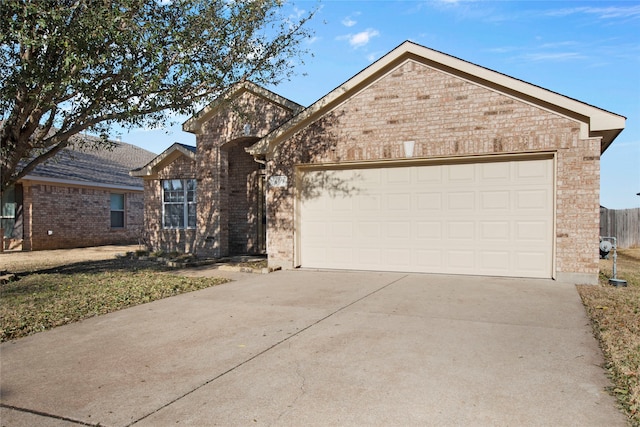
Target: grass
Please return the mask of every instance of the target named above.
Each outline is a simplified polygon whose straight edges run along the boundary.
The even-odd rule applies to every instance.
[[[640,248],[618,250],[617,277],[626,280],[628,284],[627,288],[610,286],[607,281],[612,275],[612,260],[600,260],[600,286],[578,286],[578,290],[592,323],[595,335],[599,341],[606,360],[606,369],[614,385],[611,391],[618,400],[632,426],[640,426]]]
[[[58,326],[152,301],[221,284],[228,280],[221,278],[199,278],[185,277],[168,274],[156,263],[125,259],[80,263],[33,272],[22,273],[20,279],[0,286],[0,342],[26,336]]]

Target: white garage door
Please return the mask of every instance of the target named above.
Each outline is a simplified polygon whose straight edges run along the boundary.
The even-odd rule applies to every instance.
[[[347,169],[302,170],[299,181],[298,254],[302,267],[417,272],[548,278],[552,277],[553,243],[553,159],[511,161]]]

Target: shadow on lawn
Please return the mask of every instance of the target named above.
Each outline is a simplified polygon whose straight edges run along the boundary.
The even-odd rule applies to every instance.
[[[169,270],[166,264],[157,262],[152,260],[144,260],[125,258],[115,258],[106,260],[81,262],[31,271],[16,273],[17,277],[24,277],[35,274],[60,274],[64,275],[87,274],[95,274],[109,272],[134,272],[143,270],[160,272]]]

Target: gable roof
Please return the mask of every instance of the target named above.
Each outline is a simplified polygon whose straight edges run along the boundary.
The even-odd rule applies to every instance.
[[[438,51],[411,42],[406,41],[377,61],[338,87],[283,125],[246,150],[253,155],[264,155],[271,152],[281,142],[357,93],[394,68],[408,60],[413,60],[474,83],[506,94],[524,101],[572,118],[582,122],[580,138],[602,137],[601,152],[605,151],[625,126],[625,117],[509,76]]]
[[[247,91],[257,96],[263,98],[272,103],[277,104],[289,110],[295,115],[304,109],[304,107],[275,93],[255,84],[254,82],[247,81],[233,86],[226,92],[181,125],[183,130],[191,133],[198,134],[202,132],[202,125],[205,123],[221,109],[225,107],[228,103],[237,98]]]
[[[119,189],[141,190],[143,186],[142,180],[129,175],[130,170],[146,163],[155,157],[154,153],[128,143],[115,141],[112,150],[102,149],[79,148],[70,146],[60,151],[52,160],[39,165],[21,180],[41,181],[77,185],[86,185]],[[93,138],[84,135],[83,138]]]
[[[132,177],[150,177],[155,175],[158,169],[161,169],[163,166],[172,162],[180,156],[185,156],[189,159],[195,162],[196,160],[196,147],[183,144],[176,142],[160,154],[151,160],[146,164],[136,169],[131,170],[129,173]]]

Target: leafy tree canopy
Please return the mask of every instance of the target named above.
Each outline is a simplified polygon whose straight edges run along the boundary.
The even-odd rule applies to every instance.
[[[1,190],[9,187],[39,164],[53,156],[72,141],[76,144],[83,145],[81,131],[102,135],[97,145],[108,148],[107,134],[115,123],[128,127],[161,125],[172,114],[193,114],[196,107],[210,100],[234,84],[247,80],[263,85],[276,84],[292,75],[292,60],[300,60],[304,52],[302,42],[311,35],[305,25],[314,13],[292,18],[284,15],[283,0],[2,0],[0,4],[0,135]],[[96,138],[90,138],[83,143],[95,144]]]

